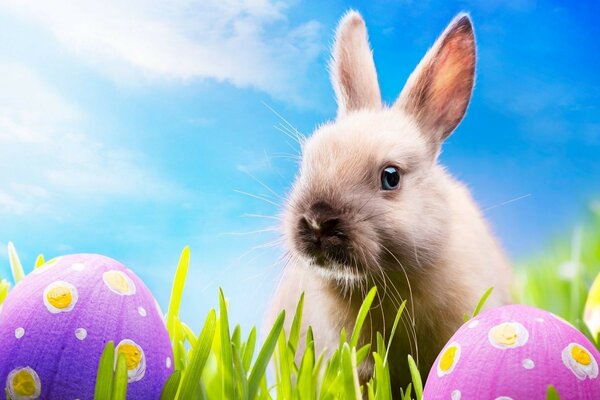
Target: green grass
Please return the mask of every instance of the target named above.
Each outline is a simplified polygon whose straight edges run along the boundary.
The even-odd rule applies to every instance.
[[[294,315],[280,314],[263,343],[258,343],[256,327],[244,334],[239,325],[233,325],[228,316],[228,304],[223,291],[218,292],[218,310],[208,310],[203,324],[192,329],[178,318],[190,259],[190,250],[186,247],[183,251],[175,274],[169,306],[165,319],[173,348],[175,371],[165,385],[161,399],[330,399],[362,399],[365,392],[368,399],[391,399],[391,389],[387,350],[391,343],[377,333],[376,349],[369,346],[358,347],[358,335],[376,294],[376,287],[369,292],[357,317],[354,332],[341,332],[339,345],[327,359],[315,349],[312,330],[308,330],[304,345],[300,346],[300,332],[304,298],[300,298]],[[582,320],[582,313],[588,290],[600,267],[600,214],[596,213],[566,241],[558,241],[544,253],[518,265],[515,272],[514,294],[516,301],[536,306],[554,312],[571,322],[591,338]],[[126,371],[122,359],[114,363],[114,343],[109,343],[99,363],[95,398],[108,400],[125,399],[127,387]],[[422,399],[423,383],[413,359],[408,356],[412,383],[401,391],[403,400]],[[357,369],[370,353],[373,357],[375,374],[366,385],[360,386]],[[9,258],[15,281],[20,280],[25,274],[13,245],[9,244]],[[6,280],[0,280],[0,305],[8,293],[9,285]],[[471,316],[477,315],[490,292],[485,292]],[[406,303],[399,310],[393,326],[395,331]],[[292,318],[289,333],[283,327],[285,318]],[[548,393],[548,399],[559,398],[551,388]],[[44,263],[41,255],[36,261],[36,268]]]
[[[583,320],[583,309],[592,283],[600,271],[600,205],[594,210],[589,213],[584,223],[576,228],[568,240],[557,240],[542,253],[521,263],[516,267],[513,291],[514,297],[516,302],[532,305],[552,312],[562,317],[574,325],[591,339],[593,339]]]

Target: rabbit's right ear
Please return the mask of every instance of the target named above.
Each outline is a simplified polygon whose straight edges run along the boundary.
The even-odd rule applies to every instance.
[[[468,14],[461,13],[452,21],[423,59],[409,78],[395,105],[414,117],[424,133],[436,147],[452,133],[462,119],[469,103],[474,82],[476,54],[475,42],[472,24]]]
[[[381,97],[373,58],[364,21],[359,12],[350,10],[341,20],[338,26],[330,67],[331,80],[336,94],[338,105],[338,116],[360,109],[381,109]]]

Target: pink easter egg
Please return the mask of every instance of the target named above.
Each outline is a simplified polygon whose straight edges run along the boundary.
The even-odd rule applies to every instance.
[[[482,399],[499,400],[545,400],[548,386],[553,384],[562,400],[600,400],[600,385],[599,370],[600,354],[595,347],[584,335],[563,319],[547,311],[524,305],[509,305],[486,311],[463,325],[453,336],[439,354],[429,374],[423,394],[423,400],[447,399],[452,400]]]

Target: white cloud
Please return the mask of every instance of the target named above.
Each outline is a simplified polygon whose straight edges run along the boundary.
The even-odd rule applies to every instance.
[[[183,193],[152,172],[143,156],[79,131],[84,114],[59,96],[28,67],[15,64],[0,64],[0,165],[0,213],[14,215],[29,213],[42,213],[59,217],[61,212],[82,201],[98,201],[115,198],[139,200],[147,198],[164,199],[166,195],[175,195]]]
[[[240,87],[253,87],[280,98],[302,103],[301,89],[306,82],[305,73],[322,50],[319,23],[313,20],[292,27],[285,14],[290,5],[287,1],[265,0],[179,0],[166,2],[157,0],[58,1],[10,0],[2,3],[16,14],[35,21],[48,29],[69,49],[83,56],[102,71],[120,79],[137,77],[141,73],[147,78],[161,78],[183,80],[198,78],[210,78],[220,81],[226,81]]]

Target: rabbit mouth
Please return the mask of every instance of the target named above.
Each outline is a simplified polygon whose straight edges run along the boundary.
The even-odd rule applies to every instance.
[[[310,264],[316,266],[324,268],[330,268],[336,265],[343,265],[348,264],[348,257],[344,254],[338,251],[326,252],[320,249],[315,249],[306,252],[309,259]]]
[[[313,267],[322,272],[324,272],[329,276],[337,278],[341,276],[351,275],[356,278],[363,277],[365,270],[363,264],[352,255],[349,250],[341,247],[329,248],[309,248],[305,247],[301,253],[308,262],[309,266]]]

